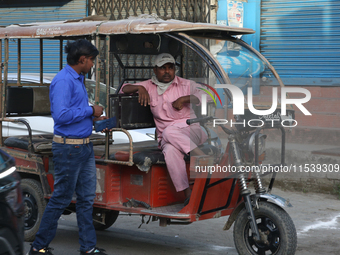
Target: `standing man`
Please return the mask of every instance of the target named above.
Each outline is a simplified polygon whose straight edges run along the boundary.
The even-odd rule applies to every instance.
[[[29,255],[39,254],[52,255],[51,248],[48,247],[56,233],[58,220],[65,209],[70,204],[74,191],[76,194],[76,210],[79,232],[80,254],[88,254],[105,255],[104,250],[96,247],[96,235],[92,220],[93,202],[94,202],[96,186],[96,171],[93,144],[88,140],[92,132],[93,121],[105,118],[101,116],[103,112],[103,108],[97,105],[89,106],[87,93],[84,84],[84,74],[88,73],[93,66],[95,58],[100,52],[87,40],[81,39],[73,42],[68,42],[65,48],[67,55],[67,64],[55,77],[50,86],[50,93],[51,111],[54,122],[54,135],[52,147],[55,176],[54,187],[54,192],[46,207],[41,221],[39,230],[28,254]]]
[[[138,92],[139,96],[139,102],[145,106],[149,103],[155,122],[159,145],[162,150],[170,176],[177,192],[184,191],[186,198],[184,205],[188,205],[191,194],[191,191],[186,170],[186,164],[184,160],[184,154],[191,152],[191,155],[206,155],[197,147],[205,142],[207,136],[198,123],[187,125],[186,120],[192,118],[196,118],[194,111],[190,108],[190,103],[199,104],[202,93],[195,82],[175,76],[175,59],[169,53],[161,53],[155,59],[153,72],[156,74],[149,80],[135,84],[127,84],[122,87],[123,93],[131,93]]]

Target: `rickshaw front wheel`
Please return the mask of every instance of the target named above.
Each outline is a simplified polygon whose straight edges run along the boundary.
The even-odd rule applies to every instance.
[[[277,205],[268,202],[262,201],[259,204],[259,208],[254,210],[257,225],[260,233],[261,239],[260,241],[254,241],[253,234],[249,222],[248,216],[245,208],[241,210],[235,222],[234,229],[234,241],[236,249],[240,255],[265,255],[269,254],[278,255],[294,255],[297,244],[297,236],[294,224],[287,212]]]

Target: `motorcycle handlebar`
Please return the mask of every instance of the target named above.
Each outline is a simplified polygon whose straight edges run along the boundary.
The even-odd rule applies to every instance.
[[[206,117],[202,117],[191,119],[187,119],[186,122],[188,125],[192,125],[191,124],[199,122],[199,123],[203,123],[211,120],[215,118],[211,116],[204,116]]]

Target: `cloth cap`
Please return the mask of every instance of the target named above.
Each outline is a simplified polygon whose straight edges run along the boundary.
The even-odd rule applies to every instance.
[[[162,53],[162,54],[157,55],[154,62],[154,65],[160,67],[167,63],[171,63],[175,64],[175,60],[171,54],[166,53]]]

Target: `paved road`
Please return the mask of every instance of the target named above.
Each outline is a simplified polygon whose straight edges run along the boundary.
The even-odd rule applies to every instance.
[[[105,231],[97,232],[98,240],[98,246],[106,249],[108,254],[141,255],[146,254],[150,255],[169,254],[221,254],[236,255],[237,253],[234,247],[232,230],[226,231],[222,229],[227,217],[198,222],[185,226],[175,226],[159,227],[157,222],[145,224],[138,228],[141,222],[141,216],[120,216],[117,221],[112,227]],[[272,192],[285,198],[289,198],[294,207],[287,209],[296,226],[298,237],[298,246],[296,254],[301,255],[340,254],[340,201],[335,197],[330,195],[306,193],[286,192],[275,189]],[[59,225],[57,235],[51,244],[54,249],[54,255],[69,255],[78,254],[78,230],[74,214],[68,216],[63,216],[59,221]],[[30,246],[29,243],[25,243],[25,251],[27,252]]]

